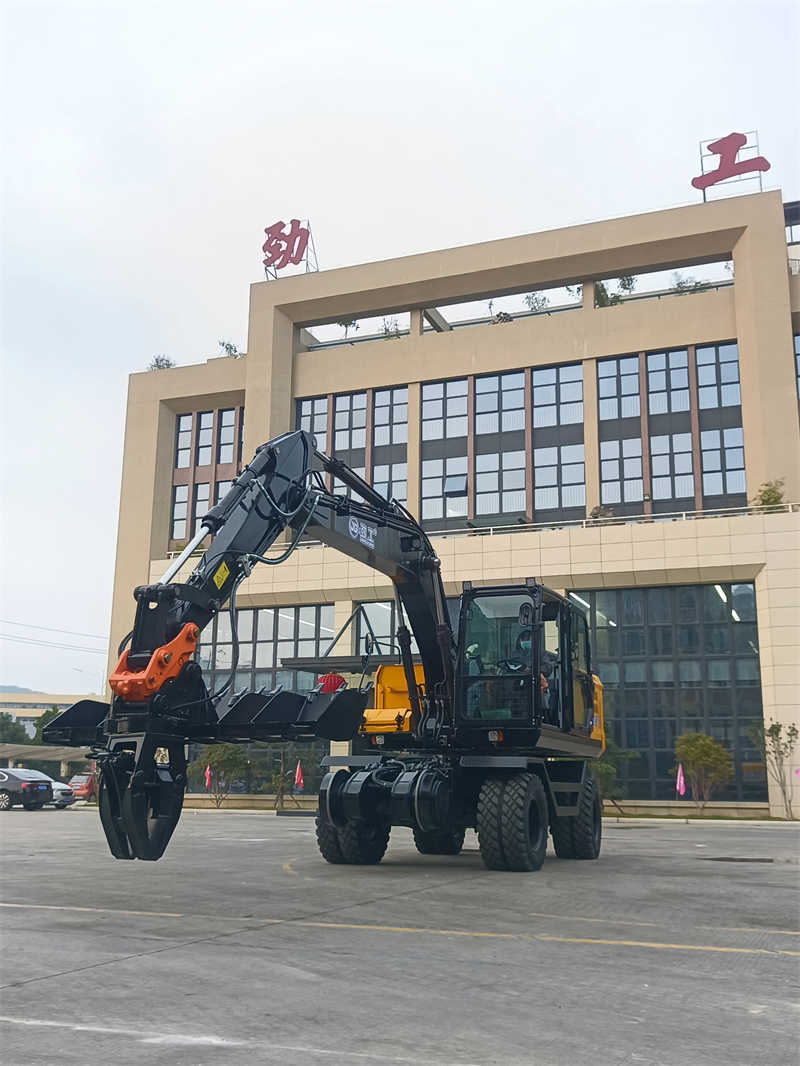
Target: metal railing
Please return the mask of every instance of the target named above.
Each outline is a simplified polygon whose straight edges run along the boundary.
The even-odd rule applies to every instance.
[[[696,511],[691,510],[653,514],[642,514],[578,519],[569,521],[523,522],[499,525],[470,525],[449,529],[426,529],[427,535],[432,538],[490,536],[494,535],[539,532],[551,530],[583,529],[634,524],[647,524],[701,520],[713,518],[786,513],[800,513],[800,501],[774,505],[734,507]],[[296,550],[322,546],[320,540],[306,539],[299,541]],[[166,559],[172,560],[180,554],[179,549],[167,553]],[[200,557],[203,553],[201,548],[192,553],[192,557]]]

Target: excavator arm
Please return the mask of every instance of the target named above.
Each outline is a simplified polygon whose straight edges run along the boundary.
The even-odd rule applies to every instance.
[[[339,460],[317,453],[312,435],[296,430],[262,445],[223,499],[203,517],[200,528],[157,584],[135,588],[136,611],[133,629],[120,648],[120,659],[110,677],[111,704],[85,700],[68,709],[43,731],[46,743],[92,745],[100,776],[98,795],[101,818],[112,853],[116,858],[156,860],[162,855],[180,816],[186,783],[185,743],[320,738],[346,741],[357,734],[369,693],[344,687],[335,692],[294,693],[279,686],[271,691],[234,692],[232,683],[237,664],[235,591],[256,565],[275,565],[285,560],[305,535],[327,544],[387,575],[394,584],[401,622],[397,636],[417,735],[438,737],[452,728],[455,651],[436,554],[423,530],[401,505],[388,501]],[[195,653],[200,632],[226,605],[230,611],[234,656],[229,679],[214,693],[209,692]],[[186,582],[173,580],[209,534],[214,537]],[[418,687],[411,655],[412,631],[422,660],[424,691]],[[350,496],[329,492],[324,475],[334,476],[350,490]],[[291,541],[278,556],[265,555],[287,529]]]

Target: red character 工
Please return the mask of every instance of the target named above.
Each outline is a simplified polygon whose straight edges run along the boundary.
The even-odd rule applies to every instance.
[[[264,267],[278,270],[289,264],[298,264],[305,254],[309,238],[309,230],[301,225],[299,219],[290,220],[288,233],[284,231],[285,223],[281,220],[265,229],[267,239],[262,247],[265,257],[263,261]]]
[[[720,158],[717,169],[693,178],[691,182],[692,186],[701,190],[726,179],[745,173],[769,170],[771,165],[762,155],[748,160],[737,161],[736,157],[739,151],[746,143],[746,135],[739,133],[733,133],[707,145],[710,153],[717,154]]]

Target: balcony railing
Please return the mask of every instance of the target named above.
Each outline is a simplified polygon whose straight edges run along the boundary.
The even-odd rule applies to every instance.
[[[713,518],[788,513],[800,513],[800,501],[775,505],[734,507],[717,509],[689,510],[655,514],[644,514],[590,518],[568,521],[521,522],[498,525],[467,525],[463,527],[439,530],[426,530],[427,535],[432,538],[468,537],[568,529],[585,529],[632,524],[647,524],[701,520]],[[304,539],[297,546],[298,550],[322,546],[322,541]],[[168,552],[166,559],[171,560],[180,555],[180,550]],[[191,557],[201,557],[204,551],[199,548]]]

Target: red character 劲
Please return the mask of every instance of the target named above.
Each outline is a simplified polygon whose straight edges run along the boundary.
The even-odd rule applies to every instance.
[[[746,143],[746,135],[739,133],[732,133],[727,136],[707,145],[710,152],[720,157],[717,169],[693,178],[691,184],[699,190],[703,190],[712,185],[732,177],[745,173],[770,170],[770,164],[762,155],[748,160],[737,161],[736,157],[739,151]]]
[[[278,270],[289,264],[298,264],[305,254],[309,238],[309,230],[301,225],[299,220],[291,219],[288,233],[284,232],[285,223],[281,220],[265,229],[267,239],[262,247],[265,257],[263,261],[264,267]]]

